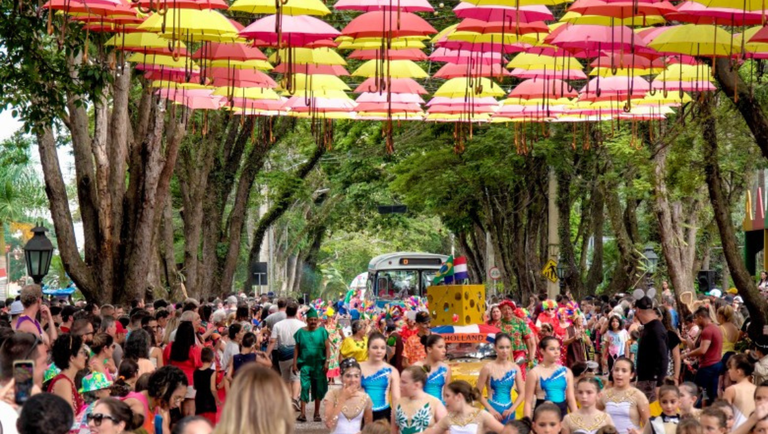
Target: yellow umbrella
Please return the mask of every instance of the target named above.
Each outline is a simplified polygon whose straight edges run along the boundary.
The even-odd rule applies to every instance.
[[[493,33],[489,33],[483,34],[475,32],[461,31],[456,31],[448,35],[446,39],[450,41],[462,41],[476,44],[489,43],[498,44],[505,44],[509,45],[527,41],[535,42],[538,39],[535,37],[530,37],[525,40],[520,36],[513,33],[509,34]]]
[[[425,120],[427,121],[450,122],[489,122],[492,118],[492,113],[465,113],[455,114],[441,113],[428,113]]]
[[[267,71],[273,69],[273,67],[268,61],[260,60],[251,60],[243,61],[228,59],[219,59],[215,60],[203,59],[200,62],[206,66],[211,67],[220,67],[236,69],[253,69]]]
[[[433,44],[435,44],[448,35],[454,32],[457,28],[460,23],[456,23],[456,24],[451,25],[442,30],[433,37],[430,42]]]
[[[180,57],[176,59],[168,55],[149,54],[139,53],[135,53],[127,58],[129,62],[148,65],[153,65],[191,70],[196,70],[200,68],[186,57]]]
[[[756,42],[748,42],[758,31],[762,29],[762,26],[756,26],[746,30],[742,33],[734,35],[734,45],[742,47],[742,40],[745,36],[747,41],[743,46],[747,57],[752,57],[753,55],[762,54],[760,58],[764,58],[765,54],[768,53],[768,43]]]
[[[288,0],[285,2],[281,1],[280,11],[286,15],[308,15],[321,16],[330,14],[330,10],[319,0]],[[276,2],[273,0],[237,0],[230,6],[229,11],[246,12],[246,13],[264,15],[277,13]]]
[[[292,88],[297,91],[304,90],[316,91],[329,90],[333,90],[346,91],[351,90],[338,76],[320,74],[308,75],[300,73],[297,73],[292,75],[291,79],[294,84]]]
[[[181,9],[168,9],[164,15],[153,14],[139,26],[140,30],[158,33],[167,38],[174,38],[186,40],[188,38],[194,41],[219,41],[223,39],[229,40],[237,37],[238,32],[234,25],[222,14],[213,10]]]
[[[547,69],[550,70],[559,70],[582,69],[583,67],[579,61],[569,55],[566,59],[562,56],[556,57],[544,55],[540,55],[531,53],[521,53],[512,58],[506,67],[509,69],[519,68],[529,70]]]
[[[476,98],[489,97],[500,97],[506,94],[502,88],[487,78],[475,78],[471,80],[467,77],[460,77],[447,80],[433,95],[437,97],[460,98],[467,96],[471,96]]]
[[[673,64],[668,66],[665,70],[656,76],[655,80],[660,81],[714,81],[712,75],[710,66],[705,65],[701,65]]]
[[[350,99],[346,92],[342,90],[308,90],[298,90],[290,94],[286,92],[283,92],[283,95],[288,96],[298,96],[319,98],[334,99]]]
[[[169,45],[168,40],[160,37],[158,34],[149,32],[134,32],[136,33],[117,34],[110,38],[104,45],[110,46],[130,48],[159,49],[167,49]],[[186,49],[186,45],[184,43],[180,43],[180,48]]]
[[[634,101],[633,105],[678,105],[690,102],[692,99],[689,94],[684,92],[681,99],[679,92],[668,92],[666,97],[663,91],[657,91],[652,95],[648,92],[643,99]]]
[[[426,72],[414,62],[409,60],[397,60],[380,62],[377,60],[369,60],[352,73],[352,76],[365,77],[377,77],[387,76],[393,78],[428,78],[429,76]]]
[[[666,21],[663,16],[654,16],[656,15],[642,17],[626,18],[622,19],[605,16],[591,15],[582,15],[576,12],[566,12],[558,21],[571,24],[588,25],[619,26],[650,26],[664,24]]]
[[[288,49],[278,49],[280,58],[283,62],[287,62],[289,58],[292,58],[291,62],[295,64],[335,65],[345,65],[347,64],[343,57],[338,54],[335,49],[327,47],[321,47],[317,48],[292,48],[289,54]],[[277,62],[277,56],[278,52],[274,52],[268,59],[272,62]]]
[[[695,56],[704,56],[727,57],[740,51],[740,47],[731,43],[731,34],[716,25],[705,25],[685,24],[671,27],[654,38],[648,45],[661,53],[677,53]]]

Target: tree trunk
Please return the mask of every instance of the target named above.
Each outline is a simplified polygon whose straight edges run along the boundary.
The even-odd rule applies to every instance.
[[[701,127],[704,146],[704,170],[711,203],[719,231],[725,258],[735,285],[744,302],[750,314],[751,321],[748,334],[754,339],[762,335],[763,327],[768,321],[768,305],[765,300],[760,294],[752,278],[743,263],[731,217],[730,207],[724,193],[720,171],[719,158],[719,146],[716,127],[716,120],[713,109],[714,97],[708,94],[699,104],[700,116],[699,122]]]

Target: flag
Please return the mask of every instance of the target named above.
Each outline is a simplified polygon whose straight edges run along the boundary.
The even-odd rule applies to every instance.
[[[445,279],[445,283],[449,283],[453,281],[454,268],[453,267],[453,256],[450,256],[443,265],[442,265],[437,274],[432,280],[432,284],[436,285]]]
[[[453,261],[454,271],[454,279],[457,284],[462,284],[469,280],[469,277],[467,267],[467,261],[465,257],[458,257]]]

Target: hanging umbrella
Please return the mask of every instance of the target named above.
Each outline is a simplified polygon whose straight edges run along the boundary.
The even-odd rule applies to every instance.
[[[155,33],[141,32],[126,34],[118,34],[110,38],[105,44],[107,46],[112,46],[124,51],[145,53],[146,54],[159,54],[170,55],[172,54],[168,47],[168,40],[161,37]],[[181,43],[172,53],[183,56],[188,56],[185,44]]]
[[[623,20],[628,18],[635,17],[634,25],[643,25],[643,16],[663,16],[667,14],[677,12],[674,6],[666,0],[650,2],[651,1],[615,1],[593,0],[577,0],[568,8],[569,12],[574,12],[586,16],[594,15],[615,18]]]
[[[597,54],[605,50],[620,51],[631,52],[639,47],[644,47],[647,45],[641,36],[637,35],[628,27],[624,26],[609,27],[593,25],[573,25],[564,29],[547,42],[551,44],[567,50],[582,50],[590,53]]]
[[[347,64],[343,57],[338,54],[334,49],[326,47],[321,47],[317,48],[296,48],[276,50],[268,59],[272,62],[277,62],[278,58],[286,60],[288,59],[292,62],[298,64],[333,65],[345,65]]]
[[[204,58],[214,60],[219,60],[223,59],[239,61],[258,60],[267,61],[267,57],[257,48],[244,43],[224,43],[210,42],[205,44],[193,54],[193,59],[198,60]]]
[[[412,13],[391,11],[377,11],[375,12],[368,12],[353,19],[342,31],[343,35],[355,38],[370,37],[391,37],[414,36],[426,36],[437,32],[430,24],[420,17]]]
[[[465,77],[460,78],[454,78],[449,80],[442,84],[434,94],[434,96],[441,96],[451,98],[462,98],[467,97],[480,98],[489,96],[494,97],[504,96],[504,90],[488,78],[480,78],[472,79]]]
[[[409,103],[420,104],[424,103],[424,99],[416,93],[392,93],[390,98],[392,102],[401,103]],[[359,103],[387,103],[387,95],[383,93],[373,92],[365,92],[360,94],[356,100]]]
[[[378,77],[385,76],[393,78],[426,78],[430,76],[420,67],[415,62],[408,60],[403,60],[385,61],[381,62],[376,60],[369,60],[352,73],[352,76],[365,77]]]
[[[609,16],[593,15],[583,15],[569,10],[558,21],[575,25],[590,25],[613,26],[635,26],[639,25],[646,26],[665,24],[667,21],[664,16],[654,15],[647,15],[639,17],[633,16],[626,18],[618,18]]]
[[[202,41],[216,41],[222,38],[230,38],[236,34],[236,29],[229,20],[220,13],[213,10],[181,9],[168,9],[165,15],[157,14],[152,15],[138,28],[145,31],[158,33],[165,37],[183,40]]]
[[[417,82],[410,78],[392,78],[388,86],[392,93],[412,93],[422,95],[429,93]],[[375,78],[368,78],[355,89],[353,93],[372,92],[382,92],[383,90]]]
[[[549,79],[572,80],[583,80],[587,79],[586,74],[580,69],[552,70],[554,69],[532,69],[514,68],[509,75],[517,78],[524,79]]]
[[[713,24],[731,26],[756,25],[762,24],[764,18],[761,11],[746,11],[741,9],[742,3],[735,4],[729,8],[725,8],[707,7],[700,3],[693,1],[683,1],[677,5],[676,12],[667,14],[666,18],[671,21],[675,21],[696,24]]]
[[[438,47],[429,56],[429,60],[439,62],[444,62],[458,64],[466,64],[470,63],[477,64],[483,64],[488,65],[496,63],[500,63],[505,61],[500,52],[484,51],[452,50],[442,47]]]
[[[745,42],[741,39],[745,38],[748,41],[759,31],[763,28],[760,26],[758,27],[754,27],[746,30],[742,33],[738,34],[734,34],[734,44],[743,48],[743,53],[746,58],[759,59],[768,59],[768,43],[755,42]]]
[[[462,31],[473,32],[483,34],[493,33],[502,34],[500,33],[520,35],[532,33],[548,33],[549,29],[543,21],[529,22],[519,22],[508,19],[503,21],[496,21],[490,22],[472,18],[468,18],[461,21],[455,30],[458,32]]]
[[[345,67],[338,65],[328,65],[306,64],[294,64],[282,63],[272,69],[273,72],[281,74],[296,73],[300,73],[310,75],[325,75],[348,76],[349,74]]]
[[[162,13],[172,8],[183,9],[195,9],[199,10],[210,9],[227,9],[228,5],[224,0],[138,0],[131,3],[143,12],[150,11],[159,11]]]
[[[679,53],[694,56],[717,57],[729,57],[740,51],[740,47],[732,45],[731,34],[719,27],[711,25],[701,25],[688,24],[669,27],[657,36],[647,45],[661,53]]]
[[[294,47],[302,47],[314,42],[321,40],[336,37],[341,33],[326,23],[316,18],[304,15],[290,16],[283,16],[281,22],[282,33],[279,39],[275,32],[276,24],[276,15],[271,15],[255,21],[238,33],[243,37],[249,39],[258,39],[265,45],[274,46],[280,43]]]
[[[321,0],[280,0],[279,4],[272,0],[235,0],[228,10],[235,12],[242,12],[261,15],[276,14],[279,12],[284,15],[294,16],[301,15],[306,15],[321,16],[330,14],[330,11]]]
[[[545,21],[553,20],[554,17],[547,7],[542,5],[533,5],[517,7],[513,6],[493,5],[477,6],[470,3],[460,2],[453,10],[455,14],[458,18],[472,18],[487,21],[504,21],[509,17],[513,17],[522,22]]]
[[[571,98],[575,97],[579,94],[567,84],[561,80],[555,79],[530,79],[522,82],[510,91],[508,98],[535,99],[544,99]]]
[[[340,0],[334,4],[334,9],[339,10],[356,10],[366,12],[384,10],[398,10],[404,12],[434,12],[434,10],[427,0]]]
[[[364,50],[355,50],[346,57],[352,59],[368,60],[377,59],[401,60],[424,61],[428,59],[427,55],[418,49],[412,48],[408,48],[406,49],[401,49],[381,50],[370,49]]]
[[[511,74],[499,64],[485,65],[470,64],[459,65],[461,64],[448,63],[439,69],[433,76],[435,78],[449,79],[459,77],[493,77],[510,76]]]
[[[623,102],[633,99],[642,99],[650,89],[650,85],[648,81],[641,77],[615,77],[597,78],[593,79],[579,92],[579,101],[603,101],[610,100]]]

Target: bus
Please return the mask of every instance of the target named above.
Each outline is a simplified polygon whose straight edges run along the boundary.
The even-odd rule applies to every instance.
[[[443,263],[448,259],[447,255],[411,252],[397,252],[380,255],[371,260],[368,267],[368,278],[366,288],[366,299],[375,300],[378,306],[383,306],[393,300],[404,300],[412,296],[426,297],[426,288],[430,286]]]

